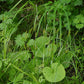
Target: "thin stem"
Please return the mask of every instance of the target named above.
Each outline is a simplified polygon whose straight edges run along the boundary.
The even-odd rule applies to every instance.
[[[69,19],[67,12],[63,9],[63,10],[65,13],[68,24],[68,39],[70,43],[71,46],[71,31]]]
[[[5,60],[6,56],[7,47],[6,42],[7,44],[6,39],[7,41],[6,36],[6,27],[4,30],[4,53],[3,51],[4,55],[3,57]]]
[[[61,37],[62,39],[62,25],[61,16],[61,14],[59,18],[60,24],[59,22],[60,34],[60,50],[62,46]]]
[[[14,68],[26,75],[28,76],[32,79],[38,84],[40,84],[37,80],[34,75],[30,74],[27,73],[22,70],[13,64],[11,64]]]
[[[22,12],[22,10],[28,3],[28,1],[18,10],[13,18],[14,19],[21,10]],[[30,8],[31,8],[31,7],[30,6]]]
[[[14,8],[11,8],[11,10],[9,12],[13,11],[18,4],[22,2],[22,0],[19,0],[21,1],[17,1],[19,2],[12,7]]]

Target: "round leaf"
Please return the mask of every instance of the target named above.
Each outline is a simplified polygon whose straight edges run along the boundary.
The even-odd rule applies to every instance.
[[[35,45],[38,47],[42,47],[49,43],[50,42],[50,38],[44,36],[40,36],[40,37],[35,39]]]
[[[43,69],[43,73],[46,80],[50,82],[58,82],[64,79],[65,75],[65,70],[63,66],[61,65],[63,64],[54,63],[51,65],[51,69],[50,67],[46,67]]]

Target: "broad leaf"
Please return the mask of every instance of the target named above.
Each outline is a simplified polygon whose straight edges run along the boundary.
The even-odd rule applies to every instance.
[[[60,64],[56,63],[54,63],[50,66],[52,67],[46,67],[43,69],[43,73],[46,80],[50,82],[58,82],[64,79],[65,75],[65,71],[64,67]]]
[[[22,80],[23,76],[23,73],[20,73],[19,75],[14,78],[13,82],[15,83]]]
[[[51,57],[53,55],[54,56],[55,51],[56,53],[57,47],[56,45],[52,43],[53,44],[49,44],[47,48],[43,47],[42,48],[38,48],[35,52],[35,56],[40,57],[44,57],[42,56],[47,57]]]
[[[35,46],[40,47],[38,48],[43,47],[50,42],[50,41],[49,37],[42,36],[40,37],[35,39]]]
[[[25,80],[24,79],[23,84],[32,84],[30,81]]]

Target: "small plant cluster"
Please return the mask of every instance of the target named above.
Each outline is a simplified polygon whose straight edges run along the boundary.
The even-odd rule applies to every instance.
[[[0,0],[0,10],[1,8],[0,15],[0,84],[84,84],[84,1],[82,0],[18,0],[20,1],[14,0]]]

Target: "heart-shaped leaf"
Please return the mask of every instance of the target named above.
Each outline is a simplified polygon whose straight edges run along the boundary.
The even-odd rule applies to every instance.
[[[44,46],[50,42],[50,38],[44,36],[40,36],[40,37],[35,39],[35,46],[39,47],[39,48]]]
[[[35,56],[40,57],[44,57],[42,56],[46,57],[49,57],[53,55],[54,56],[55,51],[56,53],[57,47],[56,45],[52,43],[53,44],[49,44],[47,48],[43,47],[42,48],[38,48],[35,53]]]
[[[46,80],[50,82],[58,82],[64,79],[65,75],[65,70],[63,66],[61,65],[63,64],[54,63],[51,65],[51,69],[50,67],[46,67],[43,69],[43,73]]]

